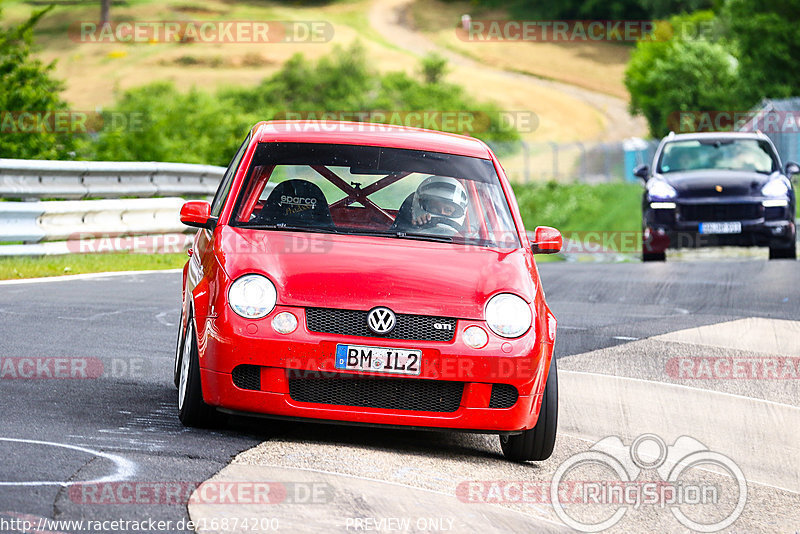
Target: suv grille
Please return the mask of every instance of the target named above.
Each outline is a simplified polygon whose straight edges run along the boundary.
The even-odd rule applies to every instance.
[[[349,310],[325,308],[306,308],[306,318],[308,329],[315,332],[366,337],[375,337],[393,339],[430,341],[451,341],[455,334],[457,320],[452,318],[416,315],[396,314],[397,322],[395,328],[387,334],[377,334],[368,328],[367,323],[368,311]]]
[[[234,368],[232,372],[232,379],[235,386],[241,389],[252,390],[260,390],[260,366],[243,364]]]
[[[489,408],[503,409],[511,408],[518,401],[518,391],[514,386],[507,384],[493,384],[492,387]]]
[[[301,402],[386,409],[439,412],[454,412],[459,408],[464,388],[464,383],[437,380],[351,377],[347,374],[332,378],[307,377],[299,378],[290,376],[288,380],[290,396],[293,400]],[[309,375],[301,371],[293,371],[289,374]]]
[[[680,206],[680,212],[683,220],[690,221],[712,222],[725,221],[736,221],[757,219],[762,217],[762,208],[760,204],[752,203],[738,204],[685,204]]]

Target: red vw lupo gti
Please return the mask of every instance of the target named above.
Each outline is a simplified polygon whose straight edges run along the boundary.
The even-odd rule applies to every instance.
[[[530,244],[512,190],[496,157],[484,143],[472,138],[418,129],[361,123],[284,121],[259,123],[253,128],[230,163],[212,203],[192,201],[182,206],[181,221],[198,229],[183,276],[183,304],[175,366],[180,418],[186,426],[209,426],[222,412],[292,419],[318,419],[343,423],[457,430],[498,434],[505,457],[518,461],[547,459],[552,453],[557,427],[557,375],[553,348],[557,322],[545,302],[533,254],[559,252],[562,236],[554,228],[538,227]]]

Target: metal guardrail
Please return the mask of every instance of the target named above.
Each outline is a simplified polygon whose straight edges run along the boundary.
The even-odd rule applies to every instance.
[[[172,198],[68,201],[0,202],[0,242],[24,242],[20,245],[0,245],[0,256],[81,253],[143,249],[147,251],[163,251],[164,247],[179,250],[185,245],[184,233],[193,231],[180,222],[179,213],[184,199]],[[119,239],[132,236],[147,237],[142,239]]]
[[[108,198],[131,197],[144,198],[160,196],[209,196],[215,193],[225,168],[216,166],[177,163],[143,162],[46,161],[38,160],[0,159],[0,198],[26,200],[46,198],[51,199],[76,200],[91,198]]]

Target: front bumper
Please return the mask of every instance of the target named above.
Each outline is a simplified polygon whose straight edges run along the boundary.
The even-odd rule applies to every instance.
[[[748,218],[741,218],[725,215],[725,210],[717,211],[717,207],[736,206],[736,203],[722,204],[711,202],[707,199],[694,199],[690,202],[683,201],[652,203],[658,205],[675,205],[671,208],[654,208],[645,203],[643,214],[643,249],[648,252],[662,252],[667,249],[699,248],[713,246],[740,246],[789,247],[796,241],[796,229],[793,214],[794,206],[790,205],[777,208],[764,207],[758,202],[739,202],[740,205],[750,207]],[[704,233],[700,231],[702,223],[737,222],[741,224],[741,233]]]
[[[479,321],[459,320],[453,340],[448,342],[413,341],[316,333],[307,331],[304,309],[279,306],[266,318],[250,321],[229,313],[222,317],[208,317],[198,323],[201,376],[204,400],[209,404],[230,411],[286,417],[320,419],[345,423],[371,424],[499,432],[517,432],[536,426],[546,375],[553,352],[553,340],[546,337],[549,330],[539,319],[527,334],[515,340],[506,340],[489,333],[490,343],[482,349],[471,349],[460,340],[464,329],[473,324],[487,327]],[[350,380],[350,385],[359,383],[374,387],[377,382],[418,381],[410,389],[417,393],[425,385],[436,390],[444,380],[459,393],[454,405],[446,411],[425,410],[418,401],[413,409],[404,409],[394,401],[391,408],[359,405],[359,401],[339,404],[298,400],[296,390],[292,390],[292,380],[318,380],[321,388],[335,381]],[[422,350],[420,376],[395,375],[335,369],[336,344],[353,344]],[[290,335],[277,334],[271,327],[272,316],[283,311],[293,312],[298,320],[298,328]],[[509,407],[492,407],[495,387],[516,388],[516,401]],[[243,388],[241,380],[236,383],[233,374],[241,365],[255,371],[255,381]]]

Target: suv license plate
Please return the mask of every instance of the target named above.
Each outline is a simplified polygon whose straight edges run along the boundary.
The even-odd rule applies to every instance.
[[[739,234],[742,230],[741,222],[712,222],[700,223],[699,228],[699,232],[702,234]]]

